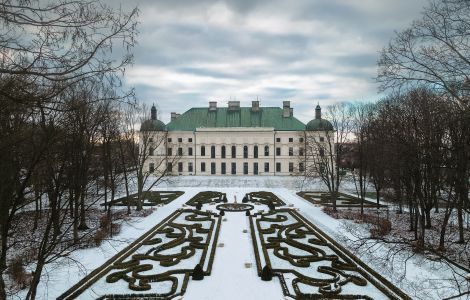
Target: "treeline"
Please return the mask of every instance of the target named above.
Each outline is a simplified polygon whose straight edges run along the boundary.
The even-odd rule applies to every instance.
[[[415,232],[415,238],[419,247],[424,248],[426,230],[440,224],[440,241],[437,249],[444,251],[445,247],[446,229],[452,215],[457,216],[459,231],[458,243],[464,243],[464,215],[469,210],[470,138],[470,116],[467,111],[463,111],[445,96],[436,94],[435,92],[425,88],[418,88],[405,93],[390,96],[374,105],[367,106],[367,117],[361,127],[357,156],[359,160],[357,166],[365,176],[369,176],[371,182],[376,189],[377,199],[381,196],[381,191],[386,190],[392,191],[393,198],[389,200],[397,203],[399,213],[406,211],[409,215],[409,229]],[[433,223],[432,212],[444,211],[444,217]]]
[[[449,221],[455,218],[459,229],[457,243],[466,243],[464,232],[464,218],[469,208],[470,146],[470,2],[465,0],[433,0],[424,8],[421,18],[417,19],[406,29],[398,33],[382,51],[378,64],[378,81],[383,91],[389,92],[389,96],[373,105],[364,105],[360,110],[364,112],[361,118],[356,118],[356,133],[361,169],[369,175],[378,192],[385,187],[391,190],[401,212],[405,207],[409,215],[410,229],[414,231],[418,247],[423,248],[427,230],[434,226],[431,212],[444,211],[443,219],[439,221],[440,238],[438,250],[445,250],[446,233]]]
[[[121,175],[134,169],[138,150],[135,138],[135,127],[142,112],[136,108],[132,90],[124,90],[120,80],[126,67],[132,63],[132,49],[135,43],[137,9],[127,12],[109,7],[99,0],[83,1],[23,1],[10,0],[2,2],[0,17],[2,36],[0,43],[0,299],[8,299],[11,279],[6,280],[11,268],[10,262],[15,255],[23,253],[22,244],[27,238],[35,262],[27,286],[27,299],[34,299],[45,265],[68,254],[78,247],[80,240],[84,235],[80,231],[87,229],[87,211],[91,204],[89,195],[97,191],[101,198],[95,197],[93,201],[109,201],[114,198]],[[32,224],[23,224],[33,213]]]

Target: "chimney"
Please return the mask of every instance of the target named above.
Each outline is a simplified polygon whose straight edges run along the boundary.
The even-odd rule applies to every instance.
[[[175,112],[171,112],[171,121],[174,121],[177,117],[177,113]]]
[[[228,104],[228,111],[239,111],[240,109],[240,101],[229,101]]]
[[[290,101],[283,101],[283,117],[290,117],[291,115]]]
[[[252,101],[252,112],[258,112],[260,110],[259,105],[259,101]]]
[[[210,101],[209,104],[209,111],[217,111],[217,102],[215,101]]]

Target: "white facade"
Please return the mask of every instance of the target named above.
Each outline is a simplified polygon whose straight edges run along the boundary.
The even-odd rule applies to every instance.
[[[196,127],[194,131],[182,130],[172,130],[166,132],[166,141],[155,149],[146,161],[146,169],[150,171],[157,166],[168,169],[170,175],[231,175],[235,176],[258,175],[302,175],[305,169],[306,153],[306,137],[305,130],[277,130],[273,127]],[[291,118],[293,109],[289,109]],[[161,163],[163,159],[166,163]]]

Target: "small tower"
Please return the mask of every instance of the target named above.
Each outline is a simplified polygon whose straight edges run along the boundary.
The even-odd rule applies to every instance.
[[[157,118],[157,110],[154,104],[153,105],[151,109],[151,120],[156,120]]]
[[[321,108],[318,103],[315,110],[315,119],[321,119]]]

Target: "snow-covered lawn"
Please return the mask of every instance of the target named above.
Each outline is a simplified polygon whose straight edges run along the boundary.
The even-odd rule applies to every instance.
[[[69,257],[47,267],[39,287],[38,299],[55,299],[89,273],[125,247],[138,237],[149,230],[185,203],[198,192],[211,190],[226,193],[229,202],[234,202],[235,197],[239,203],[246,193],[265,190],[275,194],[285,202],[294,206],[308,220],[335,239],[344,243],[345,238],[355,238],[344,229],[344,222],[334,219],[322,212],[321,207],[314,205],[294,194],[301,190],[325,190],[320,183],[306,183],[296,177],[217,177],[190,176],[176,178],[164,186],[156,187],[160,190],[178,190],[186,192],[182,196],[167,205],[160,207],[148,216],[123,225],[120,234],[105,242],[99,247],[76,251]],[[183,299],[284,299],[279,282],[277,278],[267,282],[261,281],[257,274],[255,257],[250,235],[248,218],[242,212],[227,212],[224,217],[227,220],[222,223],[218,243],[223,243],[224,247],[217,247],[211,275],[206,277],[201,281],[190,281]],[[463,272],[444,263],[424,261],[420,255],[411,256],[405,263],[398,260],[385,264],[379,258],[387,252],[387,245],[379,245],[376,252],[357,253],[362,260],[415,299],[442,299],[456,294],[453,275]],[[354,193],[354,184],[348,183],[343,186],[346,192]],[[16,298],[21,299],[26,295],[21,292]],[[439,290],[433,289],[441,285],[445,286]],[[357,223],[358,230],[364,230]],[[406,265],[406,274],[403,272]],[[245,264],[251,264],[250,268]]]

